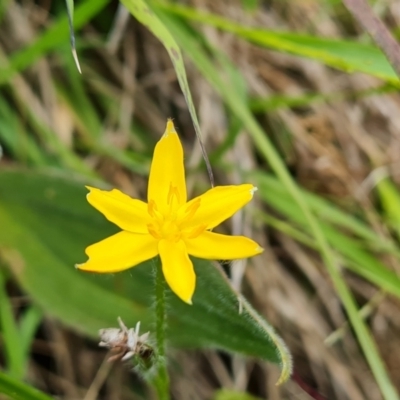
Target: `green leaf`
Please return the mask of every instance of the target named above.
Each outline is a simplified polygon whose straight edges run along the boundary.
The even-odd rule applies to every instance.
[[[215,400],[261,400],[260,398],[256,397],[253,396],[246,393],[235,391],[233,390],[224,389],[217,391],[214,397],[212,398]]]
[[[117,231],[104,217],[89,206],[85,199],[86,192],[83,182],[72,181],[61,176],[19,171],[1,171],[0,176],[0,218],[2,225],[0,232],[0,255],[12,271],[24,289],[48,312],[80,331],[95,336],[98,329],[117,326],[116,320],[119,315],[128,326],[134,326],[139,319],[144,330],[152,330],[153,287],[152,282],[152,260],[125,272],[112,275],[94,275],[75,270],[74,263],[85,261],[84,248],[88,245],[104,238]],[[291,371],[291,358],[284,344],[271,327],[244,299],[237,296],[219,269],[207,261],[194,259],[195,268],[198,279],[192,306],[185,304],[169,291],[168,298],[168,337],[171,344],[180,347],[211,347],[264,359],[281,365],[282,373],[280,381],[287,380]],[[239,314],[240,301],[244,310]]]
[[[353,42],[346,40],[339,40],[286,32],[279,32],[256,28],[245,27],[230,20],[214,14],[201,12],[195,9],[176,4],[169,4],[164,3],[157,3],[157,6],[172,14],[176,14],[189,20],[200,22],[217,27],[225,31],[231,32],[245,39],[261,46],[276,50],[310,58],[320,61],[328,65],[347,72],[360,71],[380,78],[397,85],[399,84],[399,79],[388,61],[382,52],[375,46]]]
[[[389,225],[396,231],[398,238],[400,235],[400,210],[399,206],[400,202],[400,195],[398,190],[394,184],[387,178],[383,179],[376,184],[376,190],[380,198],[383,210]]]
[[[18,380],[7,375],[0,371],[0,393],[7,395],[13,400],[52,400],[52,398],[43,393],[36,389]]]
[[[242,0],[242,4],[245,11],[251,12],[255,11],[258,7],[259,5],[259,1],[257,0]]]
[[[69,18],[72,22],[73,21],[74,5],[74,0],[66,0],[66,4]]]
[[[34,338],[36,332],[40,324],[43,317],[43,311],[35,305],[33,305],[26,310],[21,317],[19,328],[20,334],[20,342],[21,350],[25,364],[25,365],[29,362],[31,344]]]
[[[73,22],[74,10],[74,0],[66,0],[67,11],[68,19],[70,34],[70,41],[72,54],[75,62],[75,64],[79,72],[81,73],[81,69],[78,58],[76,50],[76,45]]]
[[[17,379],[22,379],[24,372],[24,366],[23,355],[21,350],[20,337],[17,324],[13,315],[12,306],[5,289],[6,280],[3,272],[0,269],[0,321],[2,336],[7,364],[7,369],[10,375],[11,376]]]

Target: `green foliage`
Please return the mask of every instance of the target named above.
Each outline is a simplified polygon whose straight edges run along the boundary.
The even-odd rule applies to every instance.
[[[10,396],[10,399],[15,400],[51,400],[52,398],[43,393],[27,384],[23,383],[19,380],[7,375],[0,371],[0,393]]]
[[[278,51],[291,53],[297,55],[314,59],[331,66],[349,73],[356,71],[360,71],[380,78],[397,85],[399,84],[399,78],[381,51],[374,46],[354,42],[345,40],[336,40],[288,32],[279,32],[247,27],[237,24],[229,20],[213,14],[201,12],[195,9],[175,4],[161,3],[157,5],[169,13],[177,15],[189,20],[201,22],[214,26],[228,32],[231,32],[242,38],[261,46],[270,48]]]
[[[383,251],[390,253],[400,258],[400,254],[394,242],[378,235],[374,230],[357,218],[342,211],[331,203],[303,190],[304,197],[310,208],[319,219],[321,228],[330,245],[340,254],[340,261],[345,266],[371,282],[383,290],[400,298],[400,278],[379,260],[376,254]],[[263,174],[254,174],[253,176],[260,190],[260,195],[265,202],[277,211],[289,221],[289,226],[295,231],[286,229],[287,225],[279,225],[267,215],[263,215],[263,219],[269,224],[315,249],[317,244],[310,236],[310,230],[307,222],[296,203],[292,198],[286,188],[276,178]],[[302,236],[298,229],[307,232],[307,237]]]
[[[0,68],[0,85],[9,81],[17,72],[21,71],[30,66],[37,60],[51,51],[64,44],[69,35],[68,15],[62,17],[28,46],[16,52],[9,58],[8,63],[4,63]],[[108,2],[107,0],[90,0],[84,2],[74,9],[74,24],[75,28],[81,27],[88,22],[91,18],[102,10]]]
[[[12,306],[6,292],[6,275],[0,268],[0,325],[2,333],[3,346],[7,363],[8,374],[15,379],[23,379],[25,375],[27,365],[29,360],[30,346],[37,328],[42,318],[42,312],[36,306],[32,306],[26,309],[20,318],[18,325],[13,315]]]
[[[236,391],[225,389],[218,391],[213,399],[214,400],[260,400],[260,399],[250,395],[246,393]]]

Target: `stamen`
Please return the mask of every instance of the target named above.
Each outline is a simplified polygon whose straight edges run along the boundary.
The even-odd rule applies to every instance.
[[[185,235],[188,239],[192,239],[197,237],[206,230],[207,226],[208,225],[201,225],[197,227],[190,232]]]
[[[151,217],[155,220],[156,220],[160,221],[163,220],[163,216],[158,209],[156,202],[153,200],[149,200],[148,207],[148,212]]]
[[[176,198],[177,202],[177,204],[180,204],[180,199],[179,192],[177,187],[172,185],[172,182],[170,185],[167,201],[167,205],[168,203],[172,208],[174,196]]]
[[[160,234],[159,230],[156,229],[153,224],[149,224],[147,225],[148,231],[155,239],[162,239],[162,235]]]
[[[179,221],[181,225],[186,223],[187,222],[192,218],[199,208],[201,203],[201,199],[200,197],[198,198],[190,204],[190,206],[186,208],[184,217]]]
[[[153,218],[156,218],[156,204],[154,200],[150,200],[148,204],[148,211],[149,215]]]

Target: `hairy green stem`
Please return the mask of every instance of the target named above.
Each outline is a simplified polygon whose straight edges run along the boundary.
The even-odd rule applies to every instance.
[[[157,365],[156,363],[157,372],[153,382],[157,392],[159,400],[170,400],[169,387],[169,378],[166,364],[165,343],[166,319],[165,283],[165,281],[162,270],[161,261],[158,257],[156,268],[155,279],[156,307],[155,305],[156,323],[156,333],[157,355]]]

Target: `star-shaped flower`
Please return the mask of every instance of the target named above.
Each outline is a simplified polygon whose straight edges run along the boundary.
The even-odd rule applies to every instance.
[[[230,236],[211,232],[211,230],[229,217],[251,200],[257,188],[250,184],[214,187],[202,195],[187,202],[187,197],[182,147],[172,121],[168,120],[165,133],[155,147],[150,173],[148,188],[148,203],[132,198],[116,189],[105,191],[90,187],[87,199],[90,204],[102,213],[110,221],[120,227],[122,231],[86,248],[86,253],[89,257],[88,262],[75,266],[82,270],[101,273],[112,273],[124,270],[137,265],[144,261],[159,255],[161,259],[163,274],[172,291],[185,302],[190,304],[195,288],[196,277],[190,255],[205,259],[216,259],[230,260],[250,257],[261,253],[263,249],[255,242],[243,236]]]

